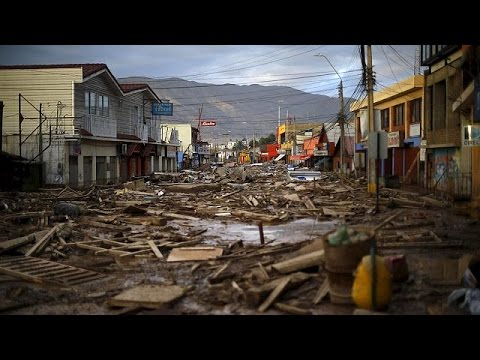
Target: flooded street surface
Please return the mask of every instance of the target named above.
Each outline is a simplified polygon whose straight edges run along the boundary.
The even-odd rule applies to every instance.
[[[295,243],[307,240],[312,240],[321,236],[335,228],[336,221],[320,221],[310,218],[305,218],[285,223],[273,225],[263,225],[263,230],[266,243],[272,241],[272,245],[283,243]],[[259,229],[257,225],[213,219],[205,220],[202,219],[194,223],[196,228],[201,228],[208,229],[204,234],[205,239],[204,243],[209,245],[222,244],[228,244],[228,243],[241,240],[247,244],[255,245],[260,244]],[[185,227],[184,221],[179,220],[173,222]],[[190,223],[190,226],[194,224]]]

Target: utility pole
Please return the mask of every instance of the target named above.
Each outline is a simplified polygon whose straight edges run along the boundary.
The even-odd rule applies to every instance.
[[[253,159],[252,163],[255,163],[255,131],[253,134]]]
[[[0,153],[2,152],[3,140],[3,110],[4,106],[3,101],[0,101]]]
[[[325,55],[321,54],[317,54],[314,56],[322,57],[326,59],[329,64],[338,76],[340,80],[339,88],[340,108],[337,118],[340,127],[341,133],[339,140],[341,144],[340,149],[340,173],[343,174],[344,172],[344,151],[345,147],[344,130],[344,122],[345,118],[344,113],[343,85],[342,78],[336,69],[330,61]]]
[[[39,113],[39,133],[38,131],[39,139],[39,151],[40,157],[39,161],[42,162],[43,160],[43,142],[42,123],[42,105],[40,102]]]
[[[293,149],[292,153],[293,155],[297,155],[297,151],[296,146],[297,148],[296,137],[296,119],[294,115],[293,123],[294,127],[293,125],[294,132],[293,136]]]
[[[345,135],[344,122],[345,118],[344,113],[344,108],[343,87],[343,82],[341,79],[339,87],[340,109],[338,117],[338,121],[340,126],[341,135],[340,133],[340,140],[341,144],[340,149],[340,173],[343,174],[345,173],[344,164],[344,159],[345,139]]]
[[[373,76],[372,53],[372,49],[371,45],[367,45],[367,81],[368,103],[369,134],[369,136],[374,136],[371,134],[375,131],[374,116],[374,110],[373,87]],[[376,159],[369,159],[368,164],[368,192],[372,193],[376,193]]]

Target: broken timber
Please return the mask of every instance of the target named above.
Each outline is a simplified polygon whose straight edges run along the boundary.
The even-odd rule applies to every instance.
[[[285,289],[291,279],[290,276],[286,276],[288,277],[283,278],[274,289],[263,303],[259,306],[258,311],[261,312],[265,312],[270,306],[282,293]]]
[[[280,273],[285,274],[320,265],[324,258],[324,249],[307,254],[303,255],[277,263],[272,265],[272,268]]]
[[[269,293],[279,285],[281,281],[288,277],[281,277],[283,278],[276,279],[260,286],[251,288],[246,291],[246,301],[248,306],[253,307],[257,306],[261,302],[267,297]],[[290,280],[286,286],[286,289],[289,290],[299,286],[312,277],[313,275],[300,272],[289,275]]]
[[[39,240],[35,243],[33,247],[29,249],[25,255],[25,256],[29,256],[36,253],[41,251],[52,238],[55,233],[62,228],[64,226],[56,225],[46,234]]]
[[[106,275],[80,268],[32,257],[19,256],[15,257],[4,258],[0,260],[0,272],[12,276],[26,280],[39,283],[51,283],[59,285],[71,286],[104,278]]]

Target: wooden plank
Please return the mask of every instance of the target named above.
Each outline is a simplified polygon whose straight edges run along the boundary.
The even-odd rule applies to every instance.
[[[48,243],[56,232],[61,228],[59,225],[55,225],[51,230],[38,241],[33,245],[33,247],[28,250],[25,254],[25,256],[29,256],[38,252],[42,250],[44,246]]]
[[[434,241],[436,242],[430,241],[432,242],[407,242],[385,243],[378,243],[378,248],[392,248],[415,247],[436,248],[459,247],[463,246],[462,242],[456,241],[444,241],[440,242]]]
[[[172,302],[176,300],[185,294],[186,290],[185,288],[175,285],[168,286],[162,285],[140,285],[119,294],[108,301],[108,304],[112,306],[128,307],[137,306],[142,306],[148,308],[156,309]]]
[[[358,308],[354,310],[353,315],[369,315],[367,316],[376,315],[388,315],[387,313],[377,312],[366,309],[364,309]]]
[[[414,160],[411,164],[403,180],[403,182],[407,182],[406,181],[410,176],[411,175],[413,170],[419,159],[420,155],[420,151],[419,151],[416,156]]]
[[[151,251],[150,247],[149,249],[144,249],[132,252],[125,252],[124,254],[120,254],[119,257],[122,258],[124,257],[136,255],[149,253]]]
[[[294,272],[307,268],[320,265],[324,258],[324,249],[307,254],[298,256],[278,263],[272,265],[273,269],[283,274]]]
[[[244,200],[247,205],[252,206],[254,205],[246,198],[246,197],[242,195],[242,199]]]
[[[240,217],[244,217],[248,219],[254,219],[262,221],[266,223],[270,223],[279,221],[280,220],[278,216],[262,214],[254,213],[249,211],[239,210],[234,210],[230,213],[235,216]]]
[[[436,241],[438,242],[442,242],[441,238],[435,233],[433,231],[429,231],[430,236]]]
[[[162,254],[159,250],[155,244],[152,240],[148,240],[147,242],[150,247],[154,253],[157,258],[162,259],[164,258]]]
[[[264,280],[268,280],[270,277],[264,267],[259,261],[257,264],[259,268],[261,273],[262,273],[264,278],[266,279]]]
[[[110,231],[121,232],[127,231],[131,230],[131,227],[126,226],[118,225],[107,224],[95,221],[91,221],[88,223],[89,227],[93,227],[105,229]]]
[[[311,198],[305,197],[304,198],[304,204],[306,207],[306,208],[311,210],[315,209],[315,205],[314,204],[310,199]]]
[[[178,243],[172,243],[168,245],[164,245],[165,247],[172,248],[178,248],[190,246],[198,244],[204,241],[202,240],[204,239],[194,239],[196,240],[192,240]]]
[[[314,295],[313,304],[315,304],[315,305],[322,301],[325,296],[329,293],[329,286],[328,279],[325,279],[324,281],[318,290],[315,296]]]
[[[288,304],[282,303],[277,302],[276,304],[275,302],[274,308],[280,311],[288,313],[295,315],[311,315],[311,311],[306,309],[304,309],[294,306]]]
[[[25,236],[6,241],[0,242],[0,254],[7,251],[20,247],[31,242],[34,242],[36,239],[36,234],[41,234],[42,238],[47,232],[48,234],[48,230],[41,230],[43,231],[33,233]]]
[[[422,196],[418,198],[426,202],[430,205],[437,207],[445,208],[447,205],[440,201],[435,199],[433,199],[427,196]]]
[[[190,247],[188,248],[184,247],[182,248],[175,248],[170,252],[167,262],[186,261],[209,260],[215,259],[223,254],[223,248],[207,247]]]
[[[272,290],[276,288],[281,281],[287,277],[283,277],[271,281],[267,283],[260,286],[256,287],[249,288],[246,292],[246,302],[249,307],[254,307],[261,303],[268,295]],[[289,290],[299,286],[309,279],[315,276],[313,275],[300,272],[289,275],[291,279],[287,286],[287,290]]]
[[[386,225],[402,213],[404,212],[404,209],[401,209],[394,214],[389,217],[381,223],[374,228],[374,231],[378,231],[378,230]]]
[[[280,281],[276,287],[270,294],[264,302],[259,306],[258,311],[261,312],[265,312],[270,306],[282,293],[285,289],[290,280],[290,276],[287,276]]]
[[[0,267],[0,273],[5,273],[3,274],[9,275],[14,277],[23,279],[29,281],[37,283],[43,283],[42,279],[38,278],[39,277],[31,276],[29,275],[24,273],[11,270],[7,268]]]
[[[243,189],[240,189],[236,190],[230,193],[226,194],[223,195],[218,198],[221,199],[222,199],[230,196],[240,192],[244,190]]]
[[[216,279],[230,266],[231,262],[232,261],[229,261],[222,266],[211,276],[209,280],[213,280]]]

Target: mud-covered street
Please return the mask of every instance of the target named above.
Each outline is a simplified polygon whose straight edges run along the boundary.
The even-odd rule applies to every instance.
[[[381,189],[377,214],[375,197],[368,193],[365,178],[323,173],[312,182],[288,177],[286,166],[266,163],[260,165],[219,167],[173,174],[157,174],[123,184],[96,186],[75,190],[68,187],[46,188],[34,193],[4,192],[0,194],[0,313],[5,314],[285,314],[309,315],[362,313],[354,305],[331,302],[325,266],[323,238],[344,223],[349,228],[367,227],[374,230],[378,254],[386,257],[403,258],[408,266],[408,274],[393,283],[393,296],[384,314],[442,314],[461,313],[459,309],[447,307],[447,297],[454,290],[462,287],[461,281],[468,262],[480,247],[478,236],[480,224],[465,208],[444,203],[430,195],[407,189]]]

